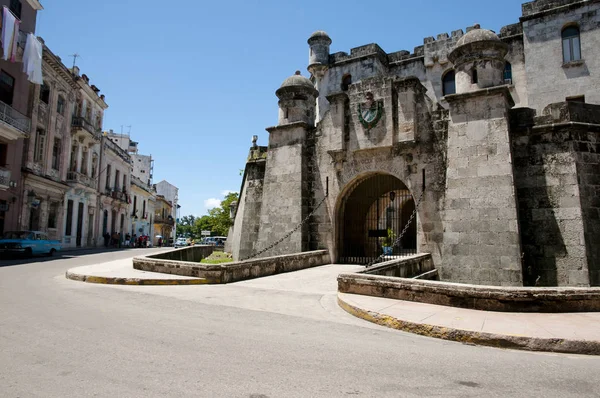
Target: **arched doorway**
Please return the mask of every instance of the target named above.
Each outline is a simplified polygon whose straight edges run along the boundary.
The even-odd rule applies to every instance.
[[[385,260],[416,253],[417,234],[416,219],[411,222],[405,234],[398,245],[392,247],[393,243],[407,224],[415,209],[415,202],[410,192],[404,183],[394,176],[387,174],[376,173],[360,179],[353,183],[347,190],[341,202],[338,215],[338,233],[339,263],[358,264],[366,264],[376,259],[385,252]]]

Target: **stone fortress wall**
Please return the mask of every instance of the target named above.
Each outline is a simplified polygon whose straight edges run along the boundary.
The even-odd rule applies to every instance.
[[[417,202],[427,181],[416,216],[417,252],[430,254],[442,280],[488,285],[599,286],[600,253],[593,243],[600,241],[600,171],[598,137],[600,110],[597,85],[600,55],[589,47],[600,40],[600,29],[595,28],[600,1],[564,0],[539,0],[524,4],[522,22],[501,28],[499,35],[476,26],[425,39],[413,52],[403,51],[386,54],[376,43],[351,49],[350,53],[329,53],[331,39],[324,31],[315,32],[309,40],[309,80],[298,73],[285,81],[279,91],[279,125],[269,128],[270,138],[266,156],[248,162],[233,230],[234,257],[243,258],[268,247],[309,215],[308,220],[283,243],[263,255],[273,255],[327,248],[335,262],[343,252],[344,202],[359,183],[383,174],[397,177]],[[564,66],[561,47],[561,29],[570,23],[580,26],[582,59]],[[372,101],[380,119],[368,127],[362,119],[361,106]],[[457,92],[443,92],[443,78],[451,70]],[[589,104],[573,103],[570,97],[583,95]],[[511,62],[512,80],[505,75],[505,61]],[[553,75],[558,88],[541,81]],[[544,60],[546,67],[531,67]]]

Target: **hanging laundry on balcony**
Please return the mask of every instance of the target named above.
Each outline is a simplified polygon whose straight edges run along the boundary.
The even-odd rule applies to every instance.
[[[19,33],[20,22],[8,8],[4,5],[3,9],[2,24],[2,29],[0,39],[2,43],[3,50],[2,59],[14,62],[16,61],[17,45]]]
[[[40,41],[36,38],[34,34],[28,33],[23,58],[23,63],[24,65],[23,72],[27,74],[29,81],[35,84],[43,85],[42,68],[42,55],[43,47]]]

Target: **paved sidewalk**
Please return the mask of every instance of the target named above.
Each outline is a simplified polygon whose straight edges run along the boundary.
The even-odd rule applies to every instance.
[[[338,293],[338,302],[343,309],[356,316],[381,325],[422,335],[473,344],[538,351],[546,351],[583,354],[600,355],[600,312],[589,313],[514,313],[482,311],[374,297],[342,293]]]
[[[132,263],[132,259],[128,258],[104,263],[73,268],[65,272],[68,279],[91,283],[109,284],[130,285],[192,285],[205,284],[206,280],[202,278],[187,277],[183,276],[142,271],[134,269]]]

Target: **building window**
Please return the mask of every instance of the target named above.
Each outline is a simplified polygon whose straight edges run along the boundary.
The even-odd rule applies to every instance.
[[[41,129],[38,129],[36,135],[35,145],[34,150],[34,161],[36,162],[40,162],[43,160],[44,154],[46,135],[45,131]]]
[[[472,82],[473,84],[477,84],[478,82],[478,72],[476,67],[473,67],[472,72]]]
[[[57,227],[57,222],[59,203],[57,202],[51,202],[49,205],[48,218],[48,222],[47,224],[48,228],[56,229]]]
[[[71,236],[72,230],[73,210],[73,200],[68,200],[66,218],[66,222],[65,235],[67,236]]]
[[[3,167],[7,165],[7,159],[8,145],[3,143],[1,144],[0,145],[0,166]]]
[[[446,95],[455,94],[456,92],[455,78],[455,74],[454,70],[450,70],[444,75],[442,79],[443,86],[442,88],[444,97]]]
[[[143,200],[142,213],[142,218],[145,219],[147,218],[146,211],[146,202],[147,201]]]
[[[120,171],[116,169],[115,174],[114,187],[115,191],[118,190],[120,177]]]
[[[61,150],[61,141],[59,138],[55,138],[54,141],[52,156],[52,168],[55,170],[60,170]]]
[[[4,71],[0,71],[0,100],[6,104],[12,106],[14,93],[14,85],[15,81],[13,77]]]
[[[341,86],[342,91],[347,91],[352,83],[352,76],[349,74],[347,74],[343,76]]]
[[[111,166],[109,165],[107,165],[106,172],[106,189],[109,190],[110,190],[110,186],[111,172]]]
[[[77,162],[78,150],[78,146],[73,144],[71,154],[70,171],[75,172],[77,171]]]
[[[132,217],[137,217],[137,196],[134,195],[133,200],[133,208]]]
[[[88,148],[84,146],[82,152],[81,166],[80,169],[81,174],[87,175],[88,173],[88,157],[89,151],[88,153]]]
[[[566,63],[581,60],[580,33],[579,27],[573,26],[569,26],[562,31],[563,62]]]
[[[43,84],[40,90],[40,101],[45,102],[43,103],[47,104],[49,103],[50,95],[50,87],[45,84]]]
[[[59,95],[57,102],[57,113],[64,115],[65,108],[66,104],[65,100],[63,96]]]
[[[22,5],[20,0],[11,0],[10,3],[10,10],[18,19],[22,19],[21,18]]]
[[[98,160],[98,157],[96,153],[93,153],[92,158],[92,162],[91,177],[94,178],[96,177]]]
[[[122,190],[125,194],[127,191],[127,176],[125,175],[123,175],[123,179]]]
[[[512,84],[512,66],[510,62],[506,61],[505,63],[504,74],[504,83],[507,84]]]

